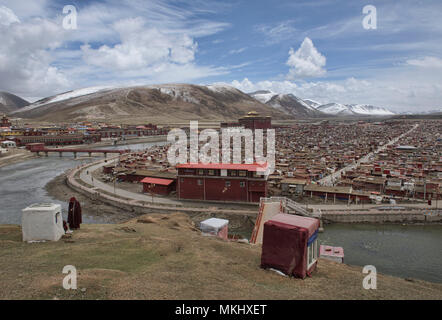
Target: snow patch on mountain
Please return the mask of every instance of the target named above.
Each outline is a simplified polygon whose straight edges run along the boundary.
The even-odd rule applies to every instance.
[[[310,106],[314,108],[316,108],[323,104],[319,102],[311,99],[303,99],[304,102]]]
[[[221,93],[228,92],[236,92],[239,90],[234,87],[230,85],[221,83],[214,83],[216,84],[208,85],[207,84],[206,88],[212,91]]]
[[[290,97],[308,109],[313,110],[317,110],[314,108],[309,104],[304,101],[304,100],[297,97],[292,94],[290,94],[286,95]]]
[[[317,107],[316,109],[328,114],[337,115],[362,115],[383,116],[394,115],[394,113],[384,108],[370,105],[360,104],[352,104],[348,105],[336,103],[328,103],[330,104],[325,104]]]
[[[74,90],[57,95],[37,101],[19,110],[19,112],[29,111],[42,106],[49,104],[66,100],[87,95],[103,91],[114,89],[114,87],[108,86],[94,86],[96,87],[91,87]]]
[[[331,103],[323,105],[317,107],[316,109],[325,113],[335,115],[351,115],[352,113],[348,108],[347,106],[342,104],[336,103]]]
[[[163,85],[159,86],[149,86],[149,88],[151,88],[158,89],[161,93],[166,94],[170,96],[175,100],[181,100],[190,103],[194,103],[198,104],[199,100],[192,96],[192,95],[188,88],[181,85]]]
[[[394,115],[394,113],[384,108],[370,105],[360,104],[354,104],[352,105],[348,105],[348,106],[352,112],[356,114],[367,115]]]
[[[249,95],[260,102],[265,104],[273,98],[273,97],[278,94],[271,91],[265,90],[262,90],[250,93],[249,94]]]

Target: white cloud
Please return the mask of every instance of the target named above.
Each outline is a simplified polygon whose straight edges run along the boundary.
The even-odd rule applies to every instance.
[[[197,44],[189,36],[164,32],[154,28],[146,28],[144,20],[140,18],[120,20],[114,26],[115,30],[119,33],[121,42],[112,47],[105,45],[93,50],[88,44],[81,47],[84,54],[84,60],[89,64],[110,70],[114,69],[126,71],[155,66],[156,64],[169,63],[185,64],[193,61],[195,57],[195,53],[197,49]]]
[[[268,44],[273,44],[292,39],[297,36],[298,31],[293,25],[294,21],[290,20],[286,21],[283,21],[276,24],[263,24],[255,26],[255,30],[261,33],[265,36],[265,42]]]
[[[411,59],[406,61],[408,65],[426,68],[442,68],[442,59],[435,57],[423,57],[425,58],[417,59]]]
[[[63,90],[69,87],[69,82],[64,74],[57,68],[51,65],[53,59],[51,56],[51,50],[59,47],[63,39],[63,29],[58,25],[48,20],[39,18],[35,18],[25,22],[21,22],[11,9],[2,6],[0,9],[0,17],[8,17],[2,21],[9,21],[9,23],[0,24],[0,87],[2,90],[9,91],[19,94],[25,94],[26,96],[51,94],[55,90]]]
[[[208,66],[200,66],[195,63],[195,56],[198,46],[194,39],[187,35],[164,29],[160,30],[154,27],[148,27],[143,18],[123,19],[112,25],[119,35],[119,42],[112,47],[105,45],[95,49],[88,45],[81,46],[84,61],[90,66],[98,68],[98,72],[104,74],[107,78],[111,77],[122,80],[138,79],[137,81],[146,83],[163,82],[178,82],[219,75],[227,73],[227,69]]]
[[[28,5],[14,0],[1,0],[6,6],[0,5],[0,89],[26,97],[42,97],[81,87],[108,84],[126,85],[132,83],[184,82],[228,73],[228,68],[198,65],[194,60],[199,46],[194,38],[215,34],[231,25],[227,23],[207,20],[198,16],[196,20],[194,15],[208,10],[210,4],[201,5],[200,10],[192,8],[193,2],[188,4],[189,8],[184,9],[163,1],[154,0],[150,1],[108,0],[104,3],[100,2],[91,2],[78,7],[78,30],[63,30],[62,25],[62,6],[58,6],[45,0],[37,0]]]
[[[229,53],[230,54],[238,54],[243,52],[248,48],[244,47],[243,48],[235,49],[230,50]]]
[[[11,25],[9,24],[20,22],[20,21],[13,11],[10,9],[4,6],[0,6],[0,25],[7,26]]]
[[[291,48],[289,52],[289,58],[287,64],[290,68],[288,76],[288,79],[302,78],[309,77],[318,77],[322,76],[327,72],[324,68],[326,64],[326,58],[322,54],[318,52],[310,38],[306,37],[302,43],[300,47],[296,52]]]

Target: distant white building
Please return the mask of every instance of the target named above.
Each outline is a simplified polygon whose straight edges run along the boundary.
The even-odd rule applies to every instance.
[[[22,210],[22,227],[23,241],[40,241],[44,240],[51,241],[57,241],[65,234],[63,226],[63,220],[61,208],[60,204],[46,203],[42,203],[40,204],[34,204]]]
[[[14,148],[16,147],[16,143],[13,141],[2,141],[0,144],[1,147],[4,148]]]

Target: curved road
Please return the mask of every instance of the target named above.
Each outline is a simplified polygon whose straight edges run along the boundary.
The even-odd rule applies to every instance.
[[[107,192],[115,195],[133,200],[149,202],[158,204],[162,204],[180,206],[182,205],[182,202],[167,198],[157,197],[129,191],[116,187],[115,188],[97,179],[92,177],[92,172],[96,171],[96,170],[101,168],[105,165],[107,165],[117,161],[118,158],[114,158],[105,162],[104,161],[86,168],[82,169],[80,172],[80,179],[84,182],[97,188]]]

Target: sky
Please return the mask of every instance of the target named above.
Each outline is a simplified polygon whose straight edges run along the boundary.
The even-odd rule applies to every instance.
[[[0,91],[11,92],[31,101],[75,89],[94,86],[126,86],[171,83],[213,84],[220,83],[231,85],[245,92],[268,90],[278,93],[291,93],[301,98],[312,99],[322,103],[332,102],[370,104],[387,108],[395,112],[420,112],[442,108],[442,0],[284,0],[280,1],[204,0],[98,0],[94,1],[76,0],[0,0]],[[370,11],[363,10],[369,5]]]

